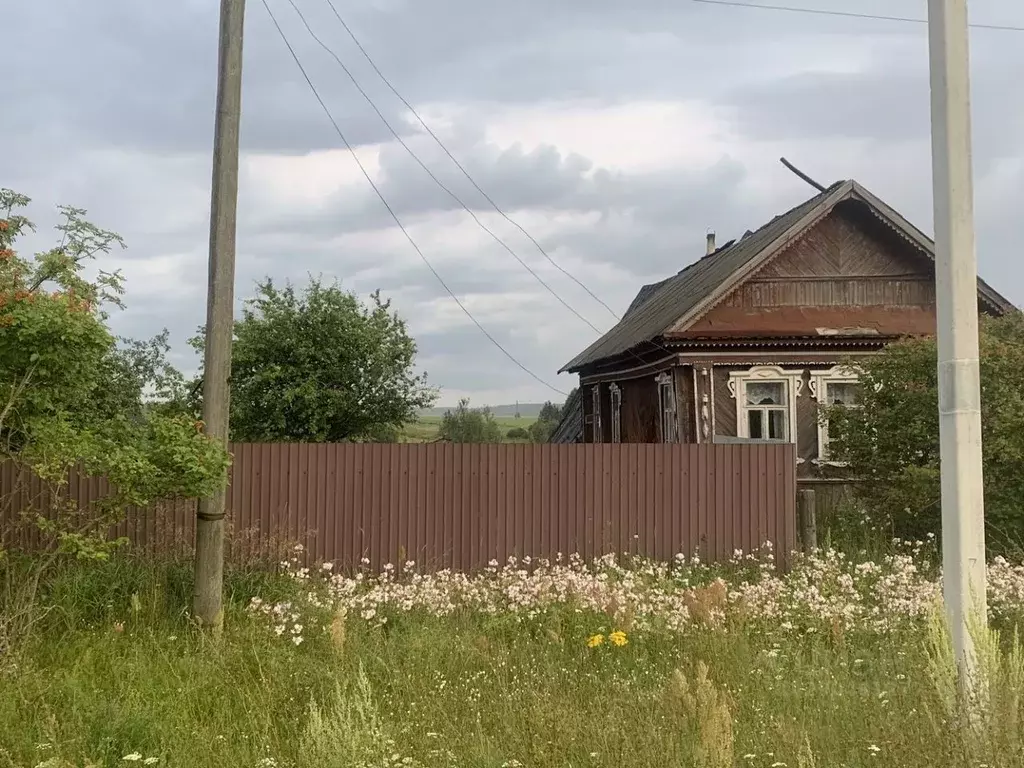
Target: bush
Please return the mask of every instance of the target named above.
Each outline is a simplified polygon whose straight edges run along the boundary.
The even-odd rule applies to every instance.
[[[455,409],[447,411],[444,415],[438,434],[440,440],[456,443],[502,443],[502,431],[489,408],[471,409],[467,398],[463,398]]]
[[[918,538],[940,531],[941,509],[940,499],[937,352],[935,339],[913,339],[890,345],[881,355],[861,363],[861,408],[832,407],[823,414],[829,419],[830,447],[833,458],[848,465],[842,471],[863,481],[856,485],[856,496],[870,514],[901,538]],[[997,553],[1024,540],[1024,321],[1019,313],[996,319],[981,319],[980,359],[986,519],[990,549]]]

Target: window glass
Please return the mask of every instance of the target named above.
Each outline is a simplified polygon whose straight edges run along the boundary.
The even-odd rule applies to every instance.
[[[748,382],[746,386],[746,396],[748,405],[783,405],[785,398],[785,382]]]
[[[851,382],[837,383],[827,383],[827,401],[828,405],[854,405],[858,404],[860,397],[859,389],[861,385]]]

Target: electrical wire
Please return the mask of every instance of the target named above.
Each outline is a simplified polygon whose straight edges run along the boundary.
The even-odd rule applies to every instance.
[[[928,20],[914,17],[892,16],[849,11],[843,11],[791,6],[776,5],[748,2],[741,0],[692,0],[692,2],[710,5],[767,10],[795,13],[865,19],[895,22],[924,24],[928,24]],[[1024,26],[1003,25],[978,23],[970,23],[969,27],[979,29],[1002,31],[1024,32]]]
[[[288,0],[309,34],[320,47],[333,58],[365,100],[374,111],[392,135],[413,159],[439,187],[469,214],[477,225],[508,252],[529,274],[567,309],[595,332],[601,335],[602,331],[581,314],[560,295],[501,238],[481,221],[474,211],[455,193],[443,183],[412,149],[392,125],[341,59],[314,31],[294,0]]]
[[[319,93],[273,12],[267,0],[261,0],[277,31],[292,57],[313,94],[362,173],[396,224],[415,251],[440,284],[463,312],[495,347],[499,349],[510,361],[536,381],[560,395],[567,396],[567,393],[549,383],[528,368],[513,355],[487,331],[451,289],[434,267],[401,221],[370,175]]]
[[[492,197],[482,188],[430,127],[409,101],[403,96],[383,73],[339,12],[333,0],[326,0],[331,9],[356,46],[384,84],[402,103],[428,134],[472,185],[502,218],[508,222],[524,235],[553,266],[579,286],[592,298],[600,304],[617,320],[622,319],[612,308],[583,283],[554,260],[537,240],[527,230],[505,213]]]

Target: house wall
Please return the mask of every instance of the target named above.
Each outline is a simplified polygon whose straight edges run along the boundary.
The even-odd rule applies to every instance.
[[[654,375],[616,382],[621,390],[622,401],[621,410],[621,440],[625,443],[652,443],[659,442],[658,426],[659,416],[657,386]]]
[[[828,368],[831,364],[815,364],[811,366],[801,364],[780,365],[785,371],[800,371],[802,384],[796,399],[796,441],[798,462],[798,478],[811,478],[819,475],[814,462],[819,457],[818,432],[818,402],[812,395],[809,384],[811,367],[815,369]],[[733,437],[739,436],[737,402],[727,386],[731,372],[746,370],[751,366],[732,364],[714,366],[714,435]]]

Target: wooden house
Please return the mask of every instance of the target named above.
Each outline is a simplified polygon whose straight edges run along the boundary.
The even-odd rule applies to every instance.
[[[558,442],[734,442],[738,440],[772,440],[797,444],[799,478],[809,482],[821,476],[820,465],[828,463],[828,426],[818,418],[818,403],[857,403],[857,370],[843,364],[877,352],[893,339],[936,332],[933,241],[856,181],[841,181],[741,238],[716,248],[710,235],[706,255],[664,281],[642,287],[620,322],[561,369],[579,374],[579,388],[552,440]],[[1014,307],[980,279],[977,304],[981,313],[1002,314]]]

